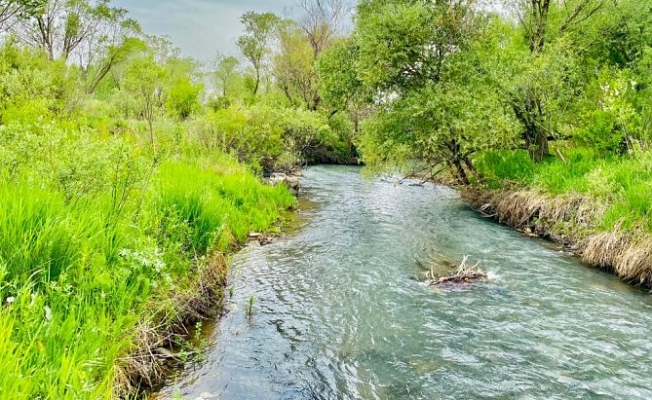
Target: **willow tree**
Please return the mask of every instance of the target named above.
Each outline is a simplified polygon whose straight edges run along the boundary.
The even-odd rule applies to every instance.
[[[342,111],[349,111],[355,124],[355,129],[357,133],[359,120],[366,103],[368,93],[366,91],[356,69],[360,54],[360,49],[357,42],[352,36],[335,42],[330,48],[326,50],[318,60],[317,68],[320,79],[320,95],[330,110],[330,117]]]
[[[239,72],[240,62],[235,56],[227,56],[223,54],[217,54],[214,60],[211,75],[212,81],[216,89],[221,93],[221,97],[227,98],[230,94],[232,88]]]
[[[12,32],[26,44],[44,50],[50,59],[62,59],[66,62],[75,50],[86,41],[90,40],[99,27],[99,22],[104,16],[104,12],[111,0],[101,0],[95,5],[89,0],[47,0],[37,11],[25,18],[18,18],[17,23],[13,25]]]
[[[359,46],[357,74],[366,90],[374,95],[377,113],[363,124],[361,146],[365,160],[372,165],[404,166],[413,163],[424,165],[434,173],[446,168],[451,171],[460,183],[468,183],[474,171],[471,157],[475,152],[512,137],[514,122],[503,112],[504,108],[486,74],[482,72],[481,47],[484,42],[493,44],[494,39],[485,34],[486,21],[473,0],[429,1],[368,0],[360,3],[354,36]]]
[[[238,38],[236,43],[242,54],[251,64],[254,70],[254,84],[252,90],[254,97],[258,93],[264,70],[266,58],[271,53],[270,44],[275,35],[280,18],[272,13],[258,13],[251,11],[242,15],[241,22],[244,27],[244,34]]]
[[[316,70],[314,53],[307,36],[298,24],[291,20],[286,20],[279,26],[278,41],[278,48],[273,58],[273,73],[276,83],[291,104],[313,111],[317,110],[321,102],[318,90],[318,75]]]
[[[595,16],[612,8],[616,3],[612,0],[521,0],[507,3],[513,8],[530,52],[521,59],[522,70],[516,75],[518,80],[510,94],[513,112],[523,126],[522,137],[531,157],[535,161],[541,161],[549,152],[549,140],[555,138],[557,133],[553,128],[556,124],[550,119],[557,117],[557,113],[548,109],[547,105],[555,94],[546,89],[546,83],[540,79],[541,75],[533,72],[529,65],[540,64],[542,60],[549,56],[545,54],[548,46],[555,46],[555,42],[561,39],[568,33],[590,23]],[[556,77],[563,80],[563,76]]]

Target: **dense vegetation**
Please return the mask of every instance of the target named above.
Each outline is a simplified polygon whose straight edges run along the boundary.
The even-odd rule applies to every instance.
[[[214,310],[224,278],[225,259],[248,239],[250,232],[278,231],[279,213],[295,203],[287,189],[263,184],[261,175],[315,160],[333,162],[352,158],[351,125],[345,118],[329,118],[330,111],[317,109],[313,82],[308,98],[295,81],[293,57],[306,49],[307,37],[301,36],[295,22],[252,13],[242,16],[247,32],[239,42],[251,68],[235,57],[219,56],[214,66],[187,59],[165,38],[148,36],[125,10],[112,7],[108,0],[12,0],[0,2],[0,257],[0,399],[69,399],[129,396],[160,382],[163,360],[155,355],[160,349],[179,344],[185,327]],[[287,35],[286,53],[271,49],[281,25]],[[260,18],[268,18],[274,23],[271,33],[260,36]],[[283,86],[273,79],[268,60],[278,57],[274,72],[286,77]],[[298,73],[314,74],[313,51]]]
[[[471,0],[361,0],[356,7],[353,30],[345,32],[348,9],[344,0],[298,1],[295,20],[251,11],[240,17],[245,32],[236,41],[240,54],[217,54],[210,64],[186,58],[167,38],[148,36],[126,10],[113,7],[109,0],[0,0],[0,327],[0,397],[16,399],[55,398],[103,398],[130,394],[158,373],[146,355],[175,341],[176,328],[195,320],[199,299],[211,294],[205,279],[221,282],[215,267],[254,231],[275,230],[280,211],[295,202],[285,189],[262,184],[263,175],[315,162],[357,163],[358,152],[371,171],[400,170],[430,178],[442,173],[460,183],[495,189],[533,188],[550,195],[579,194],[605,204],[597,228],[652,231],[650,148],[652,133],[652,5],[636,0],[526,0],[489,3]]]
[[[645,286],[652,286],[652,218],[650,152],[652,136],[652,4],[636,0],[527,0],[507,1],[443,0],[362,0],[358,3],[354,31],[319,61],[326,92],[335,100],[345,98],[350,108],[366,111],[356,143],[366,164],[374,170],[399,169],[430,179],[438,175],[462,185],[466,200],[495,218],[527,233],[547,237],[567,245],[589,264],[614,271],[621,278]]]
[[[652,4],[635,0],[540,0],[490,3],[471,0],[428,1],[362,0],[358,4],[354,31],[320,61],[329,96],[346,100],[349,107],[370,107],[357,140],[364,162],[376,169],[399,168],[408,172],[419,171],[427,178],[444,172],[461,184],[473,183],[496,189],[533,188],[553,195],[577,193],[606,203],[608,209],[600,223],[605,230],[619,226],[652,230],[649,155],[652,133]]]

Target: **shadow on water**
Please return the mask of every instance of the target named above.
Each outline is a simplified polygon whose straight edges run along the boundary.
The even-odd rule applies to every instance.
[[[559,248],[488,221],[466,208],[451,189],[433,186],[419,187],[361,179],[358,169],[349,167],[314,167],[304,173],[304,203],[300,203],[296,225],[281,239],[266,247],[251,246],[235,259],[234,296],[228,303],[229,314],[206,331],[210,345],[202,362],[193,364],[161,393],[163,398],[207,399],[217,395],[222,399],[382,399],[555,398],[594,399],[652,398],[650,355],[652,351],[652,300],[646,293],[623,284],[610,275],[587,268]],[[452,288],[432,288],[415,280],[415,260],[437,254],[457,261],[466,253],[492,275],[488,283]],[[255,297],[253,316],[245,315],[250,297]]]

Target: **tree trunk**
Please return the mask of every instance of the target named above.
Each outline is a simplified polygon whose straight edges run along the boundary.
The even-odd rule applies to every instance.
[[[468,176],[461,161],[458,159],[454,159],[453,163],[457,172],[456,173],[457,178],[458,182],[464,185],[469,185],[470,183]]]
[[[531,159],[536,162],[540,162],[549,154],[548,133],[544,126],[545,119],[544,108],[540,100],[536,94],[529,91],[525,93],[524,98],[518,99],[513,99],[512,106],[514,112],[518,120],[520,121],[524,128],[522,136]]]
[[[541,129],[536,129],[535,127],[534,131],[529,134],[527,138],[526,143],[528,146],[528,151],[531,159],[536,162],[541,162],[549,153],[549,144],[547,134]]]
[[[256,77],[255,86],[253,92],[254,97],[256,96],[259,90],[260,83],[261,77],[260,70],[258,69],[256,69]]]
[[[461,184],[465,185],[469,185],[470,183],[467,172],[464,167],[463,163],[465,156],[462,155],[461,150],[461,145],[457,140],[453,139],[446,145],[451,154],[449,163],[454,167],[457,181]]]

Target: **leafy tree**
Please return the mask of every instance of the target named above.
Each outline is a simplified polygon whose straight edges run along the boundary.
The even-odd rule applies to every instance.
[[[164,84],[169,76],[164,68],[155,62],[153,54],[145,54],[131,61],[126,72],[125,89],[137,100],[141,117],[147,122],[148,128],[148,141],[156,159],[157,156],[157,141],[154,126],[157,117],[163,105],[163,96]]]
[[[613,2],[606,0],[570,0],[560,3],[549,0],[522,0],[512,4],[516,6],[516,11],[522,31],[530,52],[523,60],[523,64],[540,64],[537,58],[542,56],[547,43],[553,43],[567,33],[589,23],[598,13],[606,11]],[[541,83],[536,80],[522,79],[522,75],[517,75],[517,79],[521,83],[514,85],[511,93],[513,110],[523,127],[522,136],[532,159],[540,162],[549,152],[549,139],[554,138],[557,132],[549,130],[552,125],[549,120],[559,115],[552,110],[546,110],[547,100],[540,95],[541,91],[537,87],[541,87]]]
[[[432,83],[438,83],[450,55],[457,52],[466,45],[475,32],[475,16],[473,11],[474,1],[444,1],[432,2],[424,0],[405,2],[400,1],[366,0],[361,2],[358,7],[359,19],[356,27],[357,35],[360,39],[360,76],[364,82],[379,91],[400,93]]]
[[[280,21],[279,17],[272,13],[258,13],[251,11],[244,14],[241,18],[241,22],[244,26],[245,34],[237,39],[237,45],[245,58],[250,62],[254,70],[254,78],[253,95],[256,96],[259,90],[261,80],[265,65],[266,56],[270,53],[270,43],[276,31],[277,25]]]
[[[324,101],[331,109],[330,113],[331,117],[341,111],[348,112],[355,124],[354,131],[358,131],[360,119],[369,112],[369,104],[371,100],[371,92],[366,89],[358,74],[357,67],[360,54],[359,46],[355,38],[351,37],[336,42],[329,48],[322,53],[317,62],[317,67],[320,81],[319,92]]]
[[[0,32],[6,31],[8,29],[12,26],[16,19],[26,18],[36,13],[48,0],[0,0]]]
[[[92,94],[98,86],[113,70],[117,66],[127,61],[130,55],[146,49],[146,45],[142,38],[142,30],[140,24],[135,20],[129,17],[126,9],[109,7],[108,4],[101,4],[97,6],[98,24],[91,37],[80,45],[76,55],[77,61],[81,68],[87,83],[86,87],[87,93]]]
[[[229,94],[238,73],[239,73],[240,62],[237,57],[230,56],[226,56],[222,54],[218,54],[214,62],[215,68],[212,74],[212,76],[215,88],[221,92],[221,96],[226,98]]]
[[[513,121],[502,112],[503,105],[485,71],[487,67],[481,58],[482,43],[492,38],[483,36],[485,22],[474,8],[474,1],[410,1],[367,0],[359,4],[355,36],[360,53],[355,64],[364,89],[369,90],[375,99],[377,111],[363,126],[361,144],[364,157],[371,165],[405,166],[414,161],[426,165],[434,174],[446,165],[453,171],[459,182],[468,184],[473,168],[471,155],[480,150],[512,142]],[[351,73],[348,78],[354,83],[357,78]],[[333,91],[342,95],[345,91]]]
[[[197,111],[201,108],[199,97],[203,89],[203,86],[198,84],[193,84],[189,78],[185,78],[174,82],[168,91],[167,98],[167,104],[170,111],[174,116],[182,120],[186,120],[189,116]]]
[[[307,38],[299,26],[293,21],[286,21],[279,29],[279,49],[274,58],[274,67],[273,72],[276,82],[291,104],[297,106],[302,105],[307,109],[314,111],[319,107],[321,100],[318,90],[318,78],[313,51]]]

